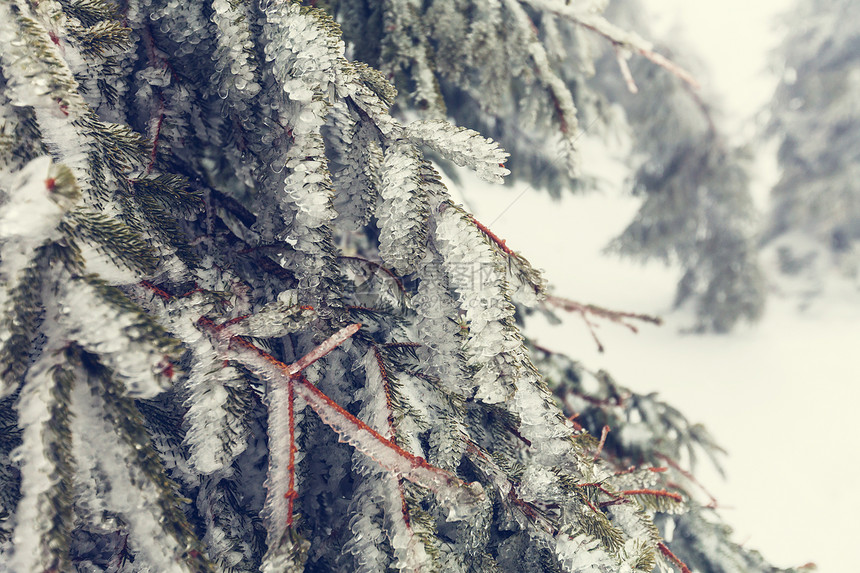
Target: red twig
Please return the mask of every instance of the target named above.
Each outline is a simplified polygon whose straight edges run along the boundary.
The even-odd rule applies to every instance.
[[[660,542],[657,546],[663,555],[667,557],[673,564],[675,564],[682,573],[691,573],[690,569],[670,550],[668,548],[664,543]]]
[[[637,320],[653,324],[659,326],[663,323],[662,318],[644,314],[620,311],[616,311],[590,304],[584,304],[568,299],[551,295],[547,295],[546,301],[553,306],[569,312],[577,312],[594,315],[617,323],[629,328],[632,332],[637,333],[638,329],[633,325],[625,321],[625,319]]]
[[[239,322],[250,317],[250,315],[242,315],[226,321],[217,326],[217,330],[221,330],[229,326]]]
[[[146,288],[164,300],[171,300],[173,297],[165,291],[161,289],[152,283],[144,280],[140,282],[140,285]]]
[[[641,489],[636,490],[628,490],[621,492],[624,495],[648,495],[658,497],[670,498],[678,502],[683,502],[683,497],[679,494],[663,490]]]
[[[604,425],[602,429],[601,436],[596,453],[595,452],[594,458],[595,460],[599,459],[601,453],[605,444],[608,434],[611,430],[608,425]]]
[[[592,337],[597,345],[599,352],[603,352],[604,348],[595,331],[596,325],[589,319],[589,315],[600,317],[629,328],[634,333],[638,333],[637,327],[626,320],[637,320],[657,325],[662,325],[662,318],[649,315],[629,312],[616,311],[590,304],[584,304],[568,299],[547,294],[546,303],[566,311],[579,313],[586,324]]]
[[[655,454],[656,456],[664,461],[680,473],[703,492],[710,500],[708,507],[717,508],[718,502],[714,496],[688,471],[684,469],[674,460],[662,453]]]
[[[474,217],[470,215],[469,217],[475,226],[495,244],[506,254],[510,256],[516,254],[506,245],[506,241],[501,239],[488,228],[482,224]]]
[[[531,441],[526,438],[521,434],[517,428],[509,424],[505,424],[506,429],[512,433],[516,437],[524,443],[525,445],[530,447],[532,445]]]
[[[594,482],[590,483],[586,483],[576,484],[578,488],[579,487],[594,487],[599,491],[612,498],[616,499],[620,497],[620,496],[609,491],[599,482]]]

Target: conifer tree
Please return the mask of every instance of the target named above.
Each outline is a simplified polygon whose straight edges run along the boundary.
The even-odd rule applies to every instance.
[[[750,194],[749,153],[744,148],[734,146],[721,128],[719,108],[704,94],[665,70],[636,60],[630,62],[631,78],[638,78],[643,87],[632,93],[619,74],[607,73],[617,64],[614,56],[601,59],[595,79],[602,94],[622,104],[631,127],[632,156],[639,158],[632,181],[633,192],[645,198],[635,218],[610,246],[610,250],[623,254],[677,264],[684,271],[676,292],[675,305],[693,304],[697,318],[696,330],[727,332],[741,320],[756,321],[764,310],[765,289],[756,246],[757,218]],[[623,0],[610,3],[606,15],[619,25],[630,26],[640,22],[645,8],[639,0]],[[691,69],[689,52],[679,50],[677,38],[671,46],[660,44],[660,50]]]
[[[833,270],[849,278],[858,278],[860,229],[860,187],[858,183],[858,164],[857,128],[860,118],[856,103],[860,88],[856,62],[860,35],[852,22],[860,13],[860,7],[854,2],[831,0],[798,1],[793,11],[785,15],[784,22],[787,34],[778,52],[783,75],[772,100],[770,132],[780,142],[778,155],[781,177],[772,191],[770,216],[764,238],[765,245],[777,251],[780,269],[787,275],[799,276],[811,291],[819,290],[821,277]]]
[[[744,552],[726,541],[728,533],[708,522],[683,484],[677,449],[711,448],[706,436],[652,398],[638,411],[665,441],[674,465],[664,467],[638,437],[635,424],[597,440],[573,416],[570,391],[576,369],[544,379],[539,366],[548,360],[520,334],[515,309],[542,305],[545,283],[527,261],[451,200],[427,154],[431,152],[496,182],[506,175],[505,154],[494,141],[440,119],[399,121],[389,111],[397,95],[384,74],[348,56],[339,28],[327,11],[288,1],[13,0],[0,2],[0,256],[0,365],[0,571],[29,572],[556,571],[617,571],[688,570],[682,559],[719,559],[711,550]],[[410,65],[421,65],[420,42],[388,45]],[[621,33],[596,16],[581,22],[604,35]],[[528,0],[528,8],[570,12],[565,4]],[[692,533],[670,542],[669,523]],[[610,403],[573,388],[589,404]],[[411,2],[393,3],[404,16],[416,7]]]

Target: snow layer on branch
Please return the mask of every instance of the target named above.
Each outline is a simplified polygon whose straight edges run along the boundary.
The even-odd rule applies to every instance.
[[[405,136],[416,143],[427,146],[458,165],[470,167],[476,171],[478,176],[487,181],[495,183],[502,183],[504,177],[510,173],[503,165],[509,154],[499,147],[498,143],[482,136],[474,130],[456,126],[445,120],[429,120],[427,121],[415,121],[405,126]]]
[[[60,298],[63,302],[60,317],[60,323],[67,338],[75,341],[88,351],[99,355],[104,362],[122,378],[130,398],[151,398],[168,388],[170,381],[168,368],[171,359],[166,353],[169,347],[154,343],[152,332],[146,332],[149,320],[140,309],[135,309],[133,304],[126,300],[128,306],[107,299],[104,290],[109,289],[111,295],[123,295],[114,289],[86,279],[66,279],[58,285]]]
[[[287,301],[275,300],[257,309],[254,313],[240,319],[231,321],[221,331],[221,336],[249,336],[257,338],[278,338],[305,328],[316,315],[313,309],[292,304]]]
[[[50,35],[38,15],[31,12],[29,3],[17,3],[18,10],[13,12],[11,3],[0,3],[0,43],[3,47],[0,56],[8,94],[14,106],[31,106],[35,114],[43,142],[55,158],[69,166],[79,183],[86,188],[90,178],[86,157],[87,147],[80,144],[87,140],[75,124],[89,109],[78,91],[78,85],[66,60],[67,55],[72,56],[73,49],[70,45],[68,54],[61,52],[60,47],[49,40]],[[33,45],[38,46],[39,58],[34,55]],[[49,11],[56,9],[55,5],[43,9]],[[63,29],[55,33],[67,34],[67,30]]]
[[[422,543],[416,536],[409,522],[402,484],[397,476],[384,470],[375,462],[357,451],[353,457],[353,468],[363,482],[355,496],[364,498],[363,504],[378,504],[388,541],[393,551],[392,567],[406,571],[424,571],[430,560]],[[381,357],[376,349],[371,346],[362,360],[365,372],[365,384],[356,395],[362,404],[357,417],[390,441],[395,439],[390,402],[390,391],[384,379],[380,364]],[[363,519],[353,519],[353,547],[360,552],[354,553],[360,563],[363,559],[360,553],[368,548],[366,537],[373,538],[377,527]],[[360,528],[369,526],[367,536]]]
[[[105,407],[103,399],[92,391],[88,384],[78,382],[72,391],[72,430],[75,458],[79,464],[96,464],[82,469],[91,476],[99,476],[108,483],[95,484],[104,500],[106,510],[119,513],[128,525],[129,536],[128,545],[149,570],[167,573],[193,573],[180,558],[186,550],[163,527],[162,499],[158,490],[141,470],[129,445],[122,441],[113,427],[104,417]],[[81,373],[80,380],[86,380],[86,374]]]
[[[410,303],[418,316],[413,329],[414,340],[422,345],[417,351],[423,362],[427,364],[433,373],[439,377],[440,385],[447,391],[464,398],[470,395],[471,385],[465,373],[465,359],[462,353],[461,328],[451,317],[458,315],[459,309],[456,301],[452,296],[450,284],[444,269],[442,258],[434,248],[428,251],[421,265],[423,271],[416,295],[410,298]]]
[[[502,0],[506,9],[513,17],[513,24],[520,29],[520,34],[527,38],[528,44],[525,48],[531,57],[538,81],[544,86],[553,102],[559,124],[562,137],[562,152],[567,164],[570,177],[577,177],[580,169],[578,151],[576,144],[579,134],[579,127],[576,107],[571,92],[550,64],[546,50],[537,35],[536,30],[526,11],[520,4],[519,0]]]
[[[425,115],[440,118],[445,117],[445,107],[429,56],[431,52],[421,16],[422,8],[422,0],[383,0],[383,26],[386,32],[381,50],[388,55],[382,62],[381,72],[390,78],[400,74],[406,69],[410,69],[415,88],[411,96],[416,108],[424,110]]]
[[[254,44],[250,37],[249,18],[245,3],[227,0],[213,0],[211,19],[216,27],[217,47],[212,57],[215,62],[215,71],[209,80],[217,87],[220,97],[225,97],[232,91],[236,91],[243,99],[255,97],[262,87],[255,80],[256,63],[253,58]]]
[[[246,382],[236,369],[230,366],[224,367],[217,358],[214,349],[204,362],[201,356],[195,356],[195,360],[191,367],[191,374],[184,384],[185,404],[188,408],[183,420],[186,431],[183,441],[190,449],[189,461],[200,473],[209,474],[228,466],[247,446],[246,438],[247,430],[243,420],[230,410],[229,389],[240,387]]]
[[[265,8],[266,20],[266,33],[270,41],[264,50],[268,60],[273,62],[274,70],[290,100],[307,104],[311,103],[319,93],[329,95],[329,90],[335,78],[336,63],[343,55],[344,47],[337,37],[331,37],[331,31],[322,29],[320,13],[311,12],[292,2],[288,3],[274,1]]]
[[[504,269],[500,267],[498,257],[487,238],[460,209],[449,204],[437,218],[436,243],[443,258],[443,266],[459,297],[460,308],[465,311],[468,332],[464,348],[468,364],[476,369],[472,379],[477,388],[475,398],[489,404],[505,402],[512,413],[519,417],[521,435],[531,442],[531,453],[551,465],[558,464],[558,457],[572,452],[572,429],[565,421],[539,374],[531,363],[522,338],[513,323],[514,308],[510,300]],[[568,461],[573,464],[577,457],[569,456]]]
[[[17,405],[19,423],[22,428],[22,443],[11,455],[19,464],[21,475],[21,495],[16,514],[14,536],[15,551],[10,564],[12,571],[43,571],[52,567],[52,556],[48,549],[49,533],[54,526],[53,520],[56,516],[56,508],[52,504],[58,494],[52,492],[57,486],[60,477],[55,466],[55,456],[46,448],[55,441],[54,434],[56,430],[51,423],[51,411],[57,404],[56,383],[54,379],[55,370],[64,362],[61,348],[48,347],[43,350],[41,359],[31,366]]]
[[[522,346],[522,341],[513,324],[514,307],[507,294],[504,271],[488,242],[471,221],[459,208],[446,204],[443,211],[437,216],[435,236],[448,279],[458,294],[460,308],[465,311],[468,333],[464,346],[468,365],[477,369],[472,378],[476,391],[475,398],[488,403],[501,403],[512,395],[519,365],[508,360],[505,354]]]
[[[560,532],[555,538],[555,550],[558,558],[565,570],[574,573],[598,572],[629,573],[633,571],[629,566],[619,565],[617,560],[608,555],[600,546],[599,540],[585,535],[570,536]]]
[[[335,198],[335,206],[338,212],[338,222],[350,229],[359,230],[370,221],[371,214],[376,202],[381,184],[380,176],[383,160],[382,148],[370,122],[362,121],[355,122],[349,131],[344,130],[340,131],[341,156],[336,160],[344,166],[333,173],[335,187],[338,192]]]
[[[322,420],[339,434],[341,440],[348,443],[390,471],[406,479],[429,489],[435,493],[440,504],[448,510],[448,521],[466,519],[476,510],[478,501],[483,498],[483,489],[479,483],[465,484],[453,475],[430,465],[422,458],[410,454],[384,438],[348,413],[308,382],[302,380],[296,387],[296,393],[303,398],[315,410]]]
[[[358,452],[353,457],[353,469],[358,475],[359,482],[354,491],[349,510],[350,516],[348,526],[353,535],[343,546],[343,556],[349,554],[353,556],[353,562],[348,565],[355,566],[354,573],[374,573],[385,570],[390,560],[385,551],[385,535],[381,526],[383,519],[379,498],[385,497],[378,492],[376,496],[372,495],[382,476],[379,466]],[[377,472],[373,471],[371,464],[375,465]],[[355,457],[360,455],[363,459]]]
[[[190,465],[203,474],[211,474],[228,466],[247,446],[247,427],[241,411],[232,401],[231,394],[243,388],[247,383],[246,379],[235,367],[223,365],[224,359],[214,346],[212,340],[196,327],[197,320],[211,308],[211,303],[199,292],[186,297],[175,297],[167,301],[162,300],[143,287],[138,287],[135,292],[144,300],[148,299],[147,307],[157,318],[160,324],[182,341],[191,352],[191,360],[188,377],[181,381],[181,394],[187,410],[183,418],[184,433],[183,444],[188,448]]]
[[[344,46],[321,12],[306,9],[292,3],[276,2],[267,6],[264,36],[267,41],[264,51],[277,81],[281,84],[286,99],[280,103],[281,124],[288,129],[292,140],[283,165],[271,165],[277,173],[283,168],[288,172],[284,180],[285,195],[280,198],[281,211],[288,226],[279,236],[293,245],[300,254],[296,270],[302,287],[314,289],[333,279],[330,223],[337,215],[332,206],[333,194],[322,131],[334,91],[335,70],[343,58]],[[334,296],[329,289],[324,288],[314,295],[323,298]]]
[[[426,193],[422,186],[420,171],[422,159],[414,146],[404,142],[394,144],[386,150],[382,171],[382,183],[376,211],[378,223],[380,229],[379,250],[383,261],[399,274],[404,275],[416,270],[416,264],[426,247],[428,205]]]
[[[11,290],[17,282],[17,275],[31,260],[37,247],[49,241],[55,241],[63,236],[58,226],[63,217],[80,195],[71,172],[62,165],[53,165],[51,157],[43,156],[32,160],[20,170],[9,174],[0,173],[5,201],[0,208],[0,274],[6,280],[6,288]]]

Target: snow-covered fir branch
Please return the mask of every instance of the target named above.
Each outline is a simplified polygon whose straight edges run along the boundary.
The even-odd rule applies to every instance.
[[[438,72],[448,81],[485,70],[462,88],[476,97],[484,86],[488,105],[504,105],[507,66],[532,75],[525,92],[551,107],[572,161],[577,108],[536,23],[541,2],[474,2],[481,25],[463,34],[471,58],[440,71],[425,32],[451,20],[468,2],[429,3],[438,20],[428,20],[419,2],[352,2],[104,0],[9,0],[0,8],[0,276],[3,280],[0,331],[0,571],[155,572],[444,571],[651,571],[685,567],[679,555],[701,556],[708,535],[724,535],[697,511],[687,484],[664,481],[652,458],[659,453],[685,464],[671,447],[617,469],[645,432],[686,445],[705,439],[667,407],[643,399],[640,411],[657,415],[644,430],[628,419],[599,442],[566,409],[591,390],[561,392],[518,327],[518,307],[536,308],[545,298],[544,280],[526,259],[452,200],[429,157],[431,153],[495,181],[507,175],[506,154],[493,139],[444,122]],[[334,13],[349,27],[364,19],[388,33],[379,48],[392,57],[380,72],[359,61],[370,46],[345,43]],[[399,101],[386,73],[414,76],[410,97],[431,111],[430,118],[405,123],[392,109]],[[584,10],[575,17],[628,49],[647,47]],[[685,526],[698,546],[673,545],[661,523],[691,510]],[[511,41],[489,46],[513,13]],[[725,541],[719,550],[744,551]]]

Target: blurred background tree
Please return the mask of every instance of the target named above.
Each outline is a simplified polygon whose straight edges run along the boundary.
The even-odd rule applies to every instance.
[[[860,14],[860,6],[850,1],[828,0],[808,0],[796,3],[792,11],[784,15],[782,23],[786,35],[775,55],[781,78],[770,106],[769,135],[779,142],[778,160],[781,175],[771,194],[771,206],[762,240],[765,247],[775,251],[783,280],[798,279],[802,293],[807,297],[820,293],[825,279],[834,272],[856,282],[860,276],[860,183],[860,147],[858,141],[860,122],[860,69],[857,64],[860,53],[860,33],[852,23]]]

